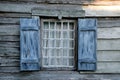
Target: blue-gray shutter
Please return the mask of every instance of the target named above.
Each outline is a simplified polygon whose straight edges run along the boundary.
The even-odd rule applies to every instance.
[[[39,52],[40,48],[39,47],[40,43],[39,36],[40,36],[39,34],[39,30],[38,19],[31,19],[21,18],[20,21],[20,70],[23,71],[27,71],[40,70],[40,66],[39,62],[40,64],[40,58],[39,60],[40,56],[39,54],[40,50]]]
[[[78,70],[84,70],[82,71],[87,70],[85,71],[94,70],[92,71],[96,70],[96,60],[97,62],[96,57],[96,45],[97,33],[96,35],[97,26],[96,19],[78,19],[78,45],[79,43],[78,48]]]

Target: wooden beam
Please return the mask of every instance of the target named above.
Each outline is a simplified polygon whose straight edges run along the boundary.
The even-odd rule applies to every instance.
[[[32,15],[39,16],[47,16],[60,17],[73,17],[73,18],[77,17],[75,18],[79,17],[83,17],[85,15],[85,11],[83,10],[67,9],[65,9],[65,7],[62,9],[47,9],[49,8],[45,9],[39,9],[41,8],[36,9],[33,9],[32,11]]]

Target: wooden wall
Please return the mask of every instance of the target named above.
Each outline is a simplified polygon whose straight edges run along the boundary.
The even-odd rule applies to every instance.
[[[111,11],[106,8],[103,12],[101,6],[109,7],[113,7],[114,8],[115,6],[119,7],[120,0],[112,0],[108,2],[108,0],[107,1],[103,0],[100,0],[101,2],[97,3],[98,0],[97,1],[95,0],[11,0],[11,2],[8,0],[0,0],[0,73],[1,75],[5,73],[7,75],[8,73],[13,73],[13,74],[17,73],[16,77],[17,76],[19,75],[19,79],[23,74],[19,69],[20,55],[20,40],[19,35],[20,31],[19,26],[20,25],[19,20],[21,17],[30,18],[32,17],[31,10],[36,7],[43,7],[43,8],[47,6],[48,7],[50,6],[54,8],[55,7],[59,8],[59,7],[63,6],[64,7],[79,9],[83,8],[86,12],[86,17],[90,17],[97,18],[98,22],[98,28],[97,35],[98,33],[97,48],[97,59],[98,57],[97,68],[98,68],[96,72],[89,72],[92,73],[120,73],[120,49],[120,12],[116,9]],[[38,73],[43,73],[40,71],[36,72],[31,73],[34,75],[35,75]],[[73,72],[67,73],[70,74],[75,73],[77,76],[77,73],[73,71]],[[28,74],[27,76],[32,74],[25,72]],[[15,76],[11,76],[11,74],[9,74],[11,78]],[[42,72],[45,73],[50,73],[48,72]],[[97,8],[99,10],[96,10],[96,6]],[[107,12],[108,10],[109,12],[109,13]],[[4,77],[6,76],[1,76]],[[4,80],[6,79],[1,79]]]

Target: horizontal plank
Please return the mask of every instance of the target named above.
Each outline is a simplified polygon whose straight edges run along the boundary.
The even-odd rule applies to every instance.
[[[116,27],[120,27],[120,18],[97,18],[97,24],[99,25],[96,25],[100,28],[107,28]]]
[[[20,41],[20,36],[11,36],[13,35],[8,36],[7,34],[7,37],[5,33],[4,35],[1,36],[0,34],[0,41],[4,42],[11,41]],[[12,34],[15,35],[15,34],[16,33]],[[17,33],[16,35],[18,35]]]
[[[18,51],[6,51],[2,50],[4,51],[0,51],[0,57],[20,57],[20,52]]]
[[[120,62],[97,62],[97,70],[94,72],[92,72],[88,71],[90,72],[85,71],[87,72],[82,72],[82,71],[79,73],[120,73],[120,68],[119,70],[120,66]]]
[[[96,5],[83,6],[82,9],[80,5],[76,5],[62,4],[53,4],[55,5],[51,4],[44,4],[40,3],[42,4],[28,3],[30,4],[24,3],[2,3],[1,1],[0,5],[1,9],[0,7],[0,11],[5,12],[18,12],[31,13],[31,10],[34,8],[40,8],[45,9],[43,8],[54,9],[60,9],[60,8],[62,9],[67,8],[65,9],[81,10],[85,10],[86,14],[85,12],[85,16],[82,17],[88,16],[87,17],[93,16],[91,17],[107,17],[105,16],[111,17],[120,16],[120,10],[119,5],[115,5],[114,3],[114,5],[106,6],[101,6],[103,5],[97,6],[99,5],[95,6]]]
[[[11,73],[16,72],[20,72],[20,68],[18,67],[8,67],[2,66],[4,67],[0,67],[0,72],[4,72],[2,73],[6,72],[10,72]]]
[[[59,17],[59,18],[62,17],[60,18],[65,17],[75,18],[84,16],[85,12],[84,10],[80,10],[68,9],[66,10],[65,8],[61,9],[50,9],[46,8],[48,9],[44,9],[36,8],[38,9],[33,9],[32,11],[32,15],[39,16],[46,16]],[[74,13],[73,14],[73,12],[74,12]]]
[[[120,39],[116,40],[111,40],[113,39],[109,40],[98,40],[97,45],[97,50],[120,50]]]
[[[20,62],[19,59],[15,59],[9,58],[11,59],[7,58],[3,59],[4,58],[0,59],[0,67],[19,67],[20,66]]]
[[[117,39],[115,38],[120,38],[119,34],[120,36],[120,27],[115,27],[113,28],[98,28],[97,30],[98,38],[101,39],[106,39],[104,38],[109,39],[115,39],[113,38]]]
[[[9,36],[13,35],[13,36],[21,34],[20,33],[20,31],[14,30],[6,30],[8,29],[2,30],[1,28],[0,32],[0,36],[6,35],[4,36]]]
[[[6,24],[8,25],[0,25],[0,35],[19,35],[20,31],[20,28],[19,30],[20,26],[18,25],[12,25],[8,24],[10,25]]]
[[[7,12],[18,12],[31,13],[31,9],[32,11],[34,8],[38,8],[42,9],[40,8],[44,9],[48,8],[46,9],[57,9],[55,10],[59,9],[57,10],[62,9],[66,9],[70,10],[68,9],[78,10],[82,10],[81,6],[75,5],[68,5],[60,4],[62,5],[54,4],[56,5],[48,4],[41,4],[29,3],[31,4],[23,3],[2,3],[1,1],[0,5],[1,9],[0,7],[0,11]]]
[[[109,1],[101,0],[102,1],[98,0],[37,0],[37,2],[39,2],[46,3],[44,2],[48,3],[52,3],[56,4],[54,3],[61,4],[78,4],[87,5],[85,4],[90,5],[90,4],[93,5],[119,5],[119,4],[120,1],[118,0],[111,1],[113,0]],[[23,0],[25,1],[27,0]]]
[[[120,51],[97,51],[97,61],[98,61],[101,62],[99,61],[106,62],[116,62],[120,61]]]
[[[10,48],[14,47],[12,48],[16,47],[17,48],[18,47],[19,49],[20,45],[20,42],[0,42],[0,47],[6,47],[7,48],[12,47]]]
[[[87,4],[96,5],[118,5],[120,1],[118,0],[113,0],[115,1],[111,0],[110,1],[108,0],[28,0],[30,1],[26,0],[19,0],[17,1],[24,2],[35,2],[42,3],[55,4],[76,4],[89,5]],[[4,1],[8,1],[10,0],[6,0]],[[16,0],[12,0],[14,1]]]
[[[7,28],[8,31],[11,30],[19,31],[20,26],[18,25],[12,25],[8,24],[6,25],[0,25],[0,30],[3,31],[1,30],[6,30]]]
[[[99,5],[101,6],[88,5],[90,6],[83,6],[83,10],[85,10],[86,14],[85,12],[85,16],[90,17],[90,16],[95,17],[112,17],[110,16],[114,17],[117,17],[118,16],[119,18],[120,14],[120,6],[118,5],[119,6],[115,5],[109,6],[105,6]]]
[[[27,18],[30,18],[31,16],[31,14],[29,13],[15,13],[5,12],[1,12],[0,15],[0,17],[13,18],[25,18],[23,17]]]
[[[2,17],[0,17],[0,24],[10,24],[8,25],[13,24],[18,24],[19,26],[20,20],[19,18],[5,18],[5,16]]]
[[[20,49],[18,48],[0,48],[0,53],[5,53],[3,54],[12,53],[19,53],[20,51]]]
[[[120,62],[109,62],[105,63],[107,62],[102,63],[104,62],[100,62],[98,63],[97,64],[97,71],[94,73],[120,73],[119,66],[120,68]]]

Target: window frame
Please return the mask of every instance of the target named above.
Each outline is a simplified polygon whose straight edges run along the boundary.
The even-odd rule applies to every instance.
[[[62,71],[69,70],[70,71],[78,69],[77,68],[77,59],[78,51],[77,53],[78,48],[77,50],[78,46],[79,45],[75,45],[78,43],[78,36],[77,38],[78,34],[78,30],[77,21],[75,18],[64,18],[60,20],[56,18],[50,17],[52,18],[46,18],[42,17],[44,18],[40,18],[40,26],[41,26],[39,30],[40,30],[40,42],[42,39],[41,35],[42,37],[42,33],[41,29],[42,31],[43,22],[44,20],[55,21],[67,21],[65,22],[70,21],[74,22],[74,28],[75,26],[74,31],[74,37],[75,35],[74,42],[75,46],[74,47],[74,67],[73,68],[67,67],[53,67],[47,68],[49,67],[46,68],[42,66],[42,43],[40,46],[40,51],[41,49],[40,56],[41,61],[40,59],[41,70],[53,70],[53,71],[57,70],[60,71],[58,70]]]

